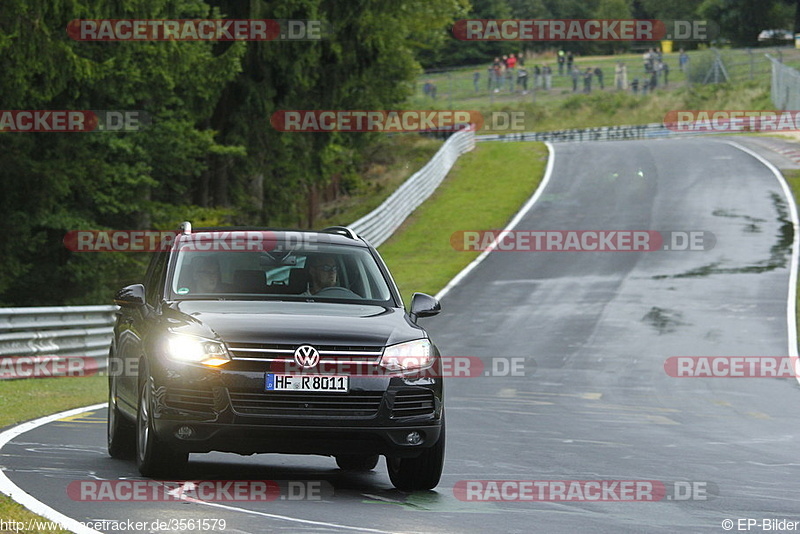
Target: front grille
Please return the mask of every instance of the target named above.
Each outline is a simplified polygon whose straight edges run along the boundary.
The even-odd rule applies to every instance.
[[[214,396],[211,391],[190,389],[168,388],[164,400],[165,404],[170,407],[176,409],[199,412],[213,412],[214,400]]]
[[[294,352],[301,345],[293,344],[232,343],[227,343],[233,360],[224,367],[227,369],[241,371],[274,371],[273,363],[295,365]],[[319,345],[318,345],[312,345],[320,352],[320,363],[324,365],[341,365],[345,364],[374,365],[379,362],[383,350],[382,346]]]
[[[294,352],[301,345],[291,344],[230,343],[228,345],[234,360],[271,361],[283,361],[287,362],[294,361]],[[373,363],[378,361],[383,351],[383,346],[366,346],[312,345],[319,351],[322,362],[338,362],[347,361],[363,363]]]
[[[251,393],[229,391],[233,410],[239,413],[248,415],[325,416],[368,417],[374,416],[378,412],[383,396],[382,392],[366,392],[343,394],[319,393]]]
[[[392,411],[392,417],[399,417],[421,415],[425,415],[433,413],[435,405],[433,392],[429,391],[407,390],[401,390],[396,394]]]

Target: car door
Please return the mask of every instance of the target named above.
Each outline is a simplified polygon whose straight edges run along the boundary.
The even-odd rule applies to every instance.
[[[120,408],[128,415],[135,416],[137,406],[138,388],[138,368],[140,359],[144,352],[143,341],[157,319],[163,297],[165,272],[169,256],[168,252],[160,252],[153,258],[144,281],[145,291],[145,306],[141,308],[124,308],[120,310],[115,333],[117,341],[116,355],[119,359],[116,386],[116,391],[120,404]]]

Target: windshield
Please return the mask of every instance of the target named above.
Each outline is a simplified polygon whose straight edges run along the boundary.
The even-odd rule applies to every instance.
[[[189,243],[179,249],[175,260],[170,284],[171,298],[175,300],[198,299],[237,299],[276,298],[294,300],[317,300],[389,301],[391,296],[387,282],[372,255],[365,248],[330,244],[316,244],[314,250],[254,251],[199,251]]]

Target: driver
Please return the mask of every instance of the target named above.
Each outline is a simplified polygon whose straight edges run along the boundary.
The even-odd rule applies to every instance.
[[[331,287],[336,287],[338,280],[338,269],[333,255],[327,254],[312,256],[308,258],[308,269],[310,281],[308,290],[303,295],[313,295],[326,288]]]

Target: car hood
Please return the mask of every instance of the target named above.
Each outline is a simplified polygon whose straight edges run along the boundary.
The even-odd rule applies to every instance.
[[[165,311],[171,330],[207,336],[216,334],[228,343],[262,343],[373,346],[385,346],[427,336],[422,328],[412,323],[403,309],[372,305],[308,302],[264,301],[181,301],[170,303]]]

